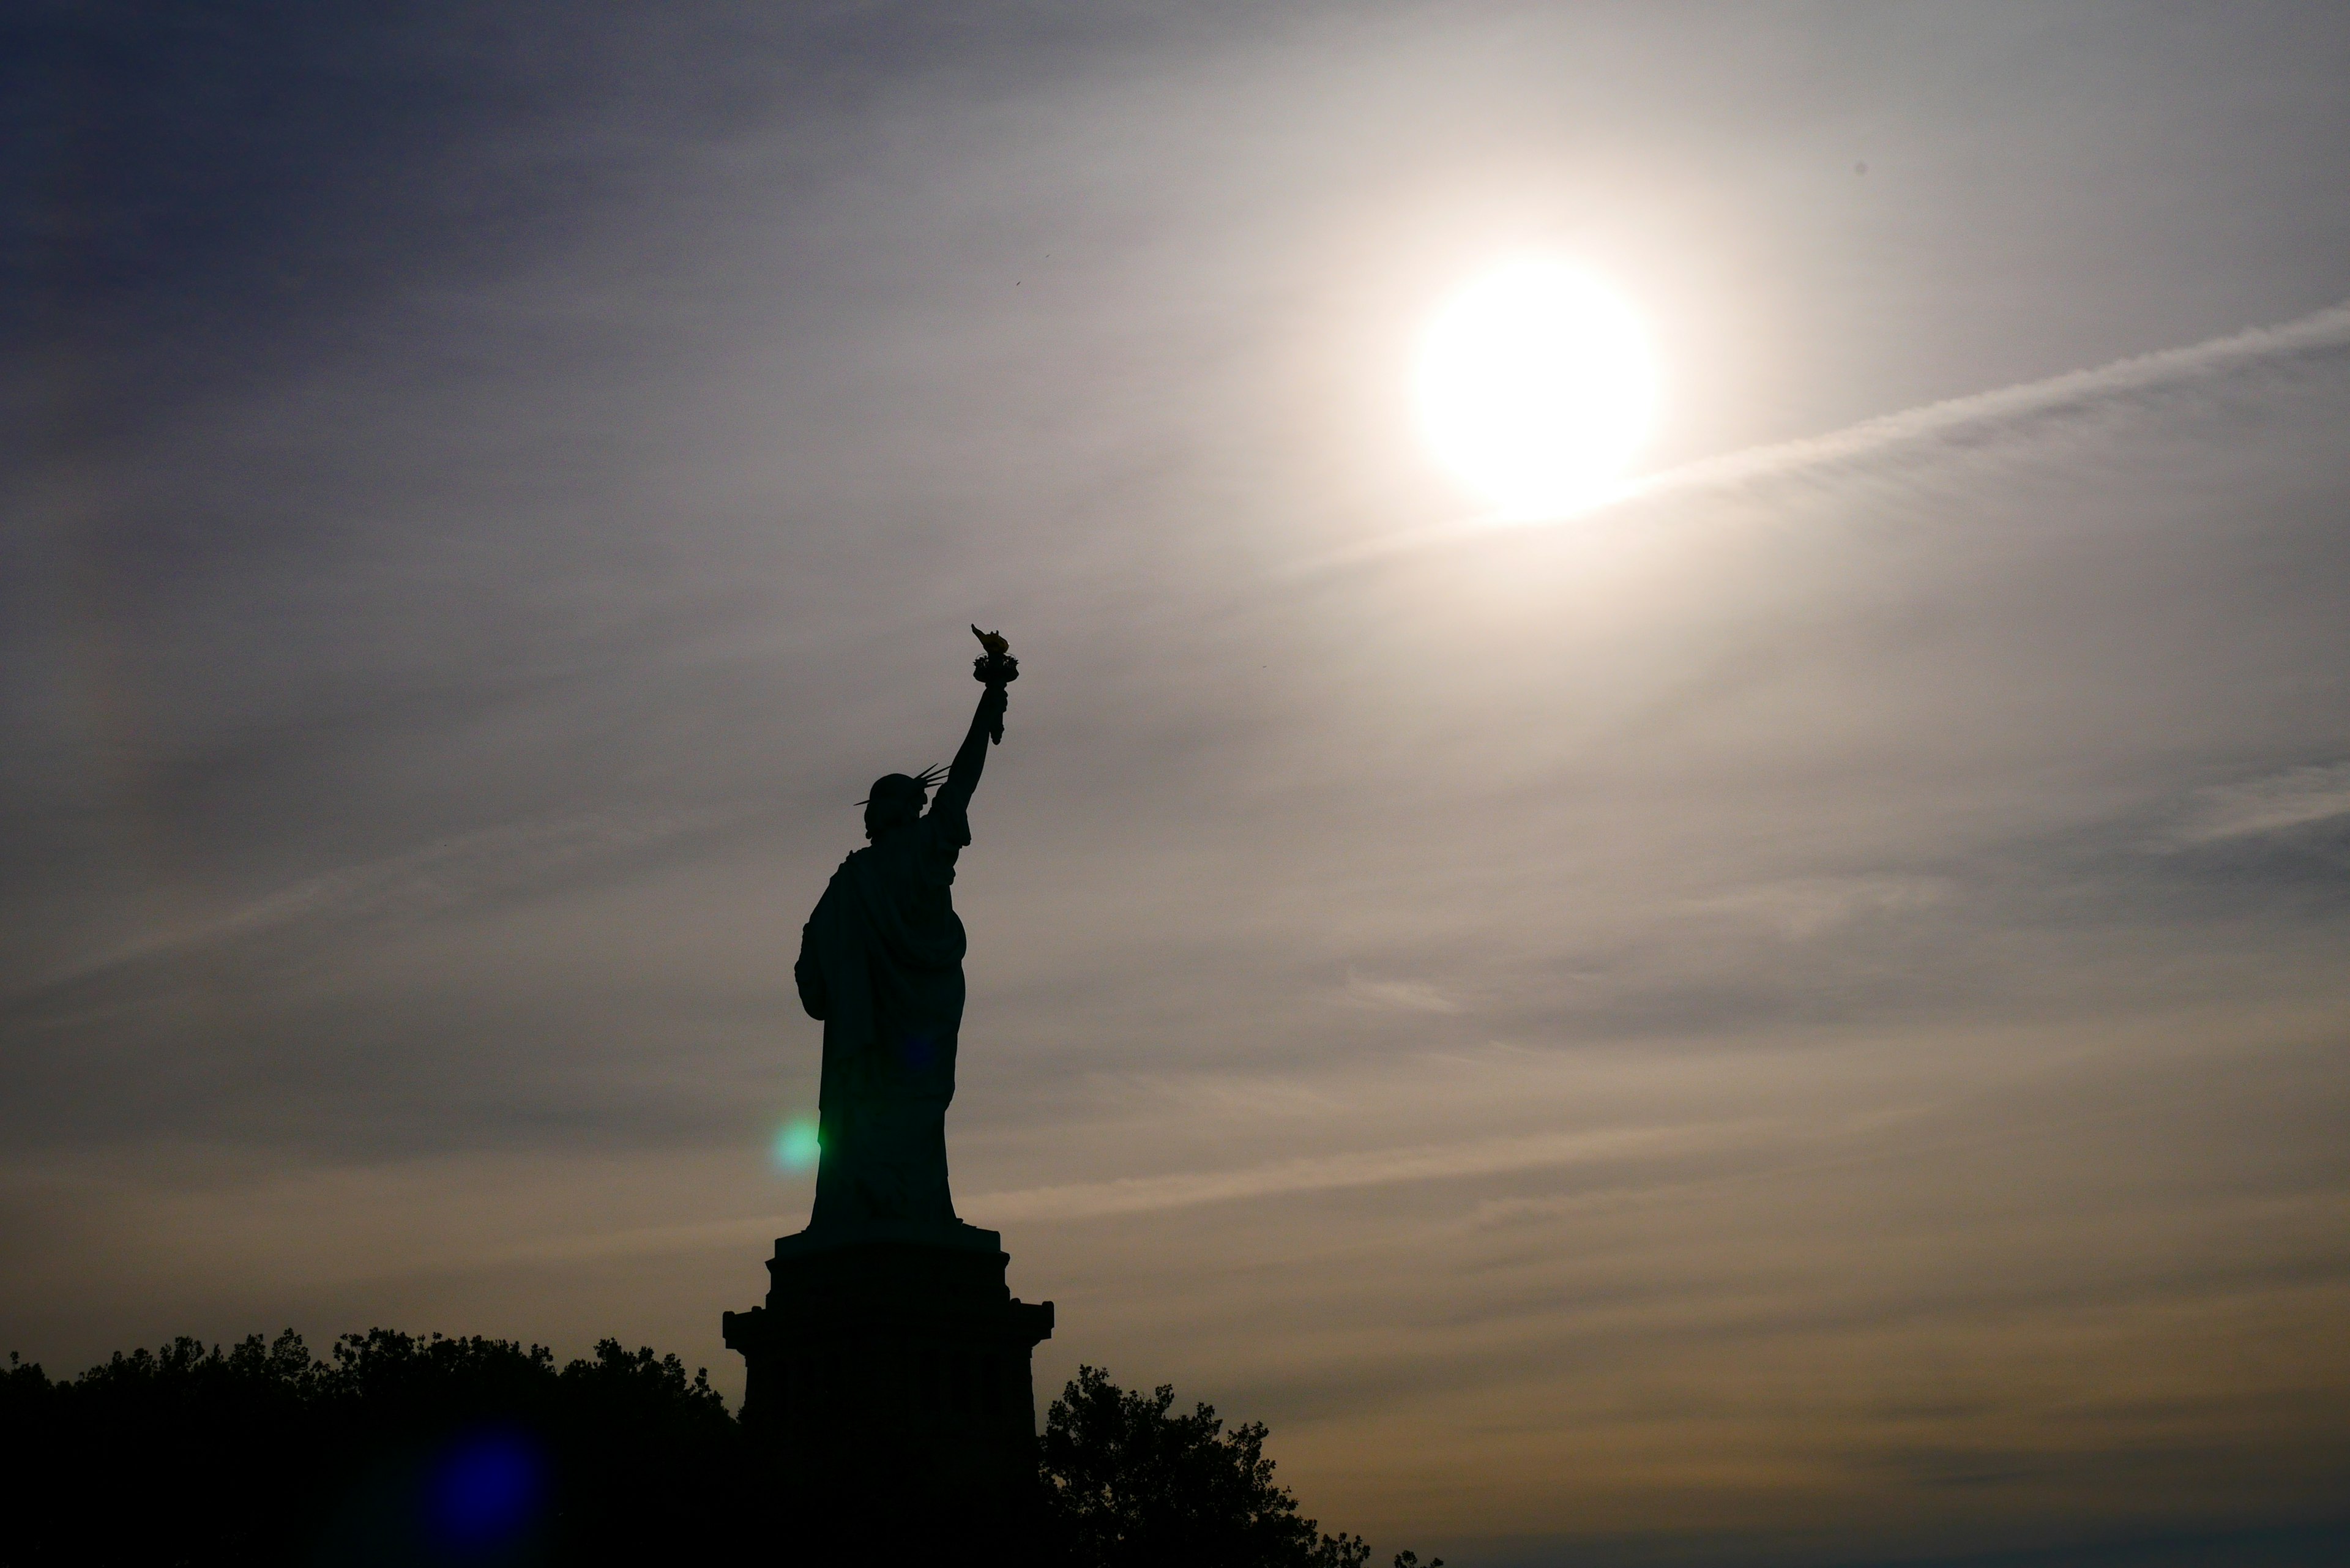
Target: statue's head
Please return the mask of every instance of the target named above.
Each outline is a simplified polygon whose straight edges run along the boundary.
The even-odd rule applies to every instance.
[[[925,805],[930,789],[936,784],[942,770],[932,768],[917,776],[892,773],[875,781],[866,801],[859,803],[865,807],[865,831],[868,841],[878,841],[888,833],[918,820]]]

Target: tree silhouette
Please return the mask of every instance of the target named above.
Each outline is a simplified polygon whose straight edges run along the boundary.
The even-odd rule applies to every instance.
[[[702,1372],[609,1339],[561,1367],[543,1345],[376,1330],[338,1339],[321,1360],[292,1331],[211,1348],[189,1337],[111,1358],[76,1379],[57,1381],[11,1355],[0,1390],[0,1568],[118,1563],[187,1565],[567,1564],[769,1562],[789,1564],[1014,1562],[1052,1568],[1367,1568],[1369,1550],[1359,1538],[1324,1535],[1274,1477],[1261,1422],[1227,1428],[1210,1406],[1176,1412],[1171,1387],[1130,1394],[1088,1366],[1050,1407],[1033,1508],[1011,1507],[1009,1538],[940,1521],[944,1547],[909,1556],[902,1512],[882,1475],[875,1501],[795,1493],[773,1450],[742,1428]],[[1395,1568],[1420,1568],[1407,1552]]]
[[[756,1496],[760,1473],[720,1395],[676,1359],[607,1340],[559,1370],[546,1347],[476,1337],[417,1336],[380,1329],[343,1337],[322,1362],[289,1330],[270,1343],[255,1334],[224,1351],[182,1336],[157,1352],[121,1353],[72,1382],[51,1382],[38,1366],[12,1362],[0,1385],[0,1444],[11,1502],[0,1538],[0,1565],[57,1563],[535,1563],[647,1562],[730,1549],[749,1524],[735,1509],[698,1506],[718,1496]]]
[[[1121,1389],[1100,1369],[1086,1365],[1050,1407],[1039,1459],[1052,1552],[1073,1568],[1364,1568],[1370,1552],[1360,1537],[1320,1534],[1317,1521],[1299,1516],[1296,1499],[1274,1479],[1274,1463],[1263,1453],[1268,1428],[1260,1421],[1226,1429],[1212,1407],[1200,1402],[1188,1415],[1175,1412],[1172,1386],[1162,1385],[1148,1395]],[[1395,1568],[1418,1568],[1417,1555],[1407,1552],[1395,1558]]]

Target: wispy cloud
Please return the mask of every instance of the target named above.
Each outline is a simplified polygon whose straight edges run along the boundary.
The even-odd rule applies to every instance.
[[[702,809],[634,816],[609,813],[570,814],[452,836],[417,850],[308,877],[219,912],[159,926],[34,989],[34,994],[155,960],[298,929],[361,921],[418,919],[452,910],[484,897],[544,884],[549,879],[725,825],[743,814]]]
[[[2169,836],[2173,845],[2189,846],[2278,832],[2350,815],[2350,763],[2294,768],[2274,775],[2201,791],[2189,815]]]
[[[2255,379],[2284,371],[2300,362],[2329,358],[2350,350],[2350,301],[2293,320],[2028,383],[1909,409],[1816,437],[1762,446],[1697,462],[1635,481],[1611,499],[1609,504],[1696,489],[1726,488],[1793,473],[1825,471],[1929,441],[1964,445],[2023,435],[2037,427],[2099,409],[2133,403],[2212,383]]]
[[[1440,1145],[1420,1145],[1283,1161],[1223,1171],[1202,1171],[1044,1187],[978,1195],[962,1206],[995,1221],[1077,1220],[1318,1190],[1492,1175],[1527,1169],[1644,1158],[1718,1147],[1742,1134],[1717,1124],[1557,1133]]]
[[[1585,517],[1628,504],[1699,492],[1718,492],[1801,474],[1826,475],[1884,457],[1937,444],[1955,448],[2002,441],[2102,410],[2111,410],[2236,381],[2251,382],[2350,352],[2350,302],[2286,322],[2035,381],[1904,410],[1814,437],[1743,449],[1635,479],[1566,514],[1537,519],[1487,514],[1387,535],[1289,565],[1281,576],[1304,576],[1483,535],[1499,527],[1537,526]]]
[[[1688,902],[1684,907],[1689,913],[1756,920],[1773,928],[1792,940],[1805,940],[1852,919],[1873,914],[1897,914],[1922,909],[1946,899],[1953,889],[1947,878],[1869,875],[1866,877],[1801,878],[1740,888]]]
[[[1384,979],[1350,971],[1336,999],[1345,1005],[1373,1010],[1445,1014],[1461,1012],[1461,1004],[1427,981],[1399,979]]]

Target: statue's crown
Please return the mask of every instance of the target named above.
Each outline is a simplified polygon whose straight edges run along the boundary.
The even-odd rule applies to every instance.
[[[920,807],[927,799],[928,794],[944,777],[946,769],[935,765],[916,775],[891,774],[876,780],[872,785],[867,799],[857,803],[861,805],[882,800],[902,800]]]

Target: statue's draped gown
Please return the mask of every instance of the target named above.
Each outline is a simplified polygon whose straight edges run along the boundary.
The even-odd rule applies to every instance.
[[[929,812],[849,855],[833,877],[806,927],[795,974],[805,1009],[824,1023],[818,1179],[811,1230],[827,1230],[879,1222],[955,1223],[945,1156],[943,1117],[953,1093],[958,1032],[964,1003],[965,931],[949,895],[960,850],[969,843],[968,784],[951,775]]]

